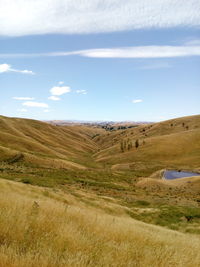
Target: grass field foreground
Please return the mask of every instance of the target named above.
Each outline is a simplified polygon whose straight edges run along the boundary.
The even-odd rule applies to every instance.
[[[129,218],[124,215],[118,216],[111,216],[98,209],[86,207],[71,194],[65,194],[59,190],[43,188],[38,187],[5,180],[1,179],[0,184],[0,239],[1,243],[0,250],[0,266],[19,267],[76,266],[169,266],[200,266],[200,241],[199,237],[165,229],[160,227],[146,224]]]

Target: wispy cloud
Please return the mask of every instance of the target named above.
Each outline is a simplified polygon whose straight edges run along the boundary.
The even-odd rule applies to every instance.
[[[58,96],[71,92],[71,91],[70,87],[66,86],[57,86],[53,87],[50,89],[50,93],[54,96]]]
[[[182,46],[140,46],[126,47],[112,48],[92,49],[75,51],[65,52],[66,51],[60,52],[43,53],[31,54],[0,54],[0,58],[4,58],[8,57],[13,58],[18,57],[16,58],[25,57],[47,57],[70,56],[79,56],[93,58],[137,58],[135,59],[144,58],[142,59],[149,58],[172,58],[181,57],[200,56],[200,46],[188,45],[184,45]]]
[[[32,97],[13,97],[13,99],[22,101],[29,100],[34,100],[34,98]]]
[[[136,99],[131,102],[134,103],[134,104],[143,102],[143,100],[141,99]]]
[[[83,95],[87,94],[87,91],[85,90],[76,90],[76,93],[81,94],[85,94]]]
[[[0,64],[0,73],[11,72],[15,72],[25,74],[29,74],[33,75],[36,74],[32,71],[28,70],[20,70],[12,68],[11,65],[4,63],[5,64]]]
[[[199,0],[167,0],[163,1],[157,0],[108,0],[104,1],[94,0],[61,0],[57,1],[47,0],[40,1],[30,0],[0,0],[0,18],[1,20],[0,35],[15,36],[31,35],[36,34],[59,33],[73,34],[86,33],[110,32],[146,28],[165,28],[181,26],[200,26],[200,9]]]
[[[40,102],[31,101],[27,101],[22,104],[23,106],[32,107],[44,108],[48,108],[48,104]]]
[[[196,56],[200,56],[200,46],[141,46],[139,47],[126,47],[122,48],[100,49],[94,49],[82,51],[79,52],[79,55],[87,57],[96,58],[168,58],[179,57]]]
[[[53,95],[48,97],[49,100],[57,101],[61,100],[59,99],[61,98]]]
[[[23,112],[24,113],[28,111],[27,109],[23,108],[17,110],[20,112]]]
[[[186,40],[185,45],[192,46],[200,46],[200,39],[191,39],[187,41]]]

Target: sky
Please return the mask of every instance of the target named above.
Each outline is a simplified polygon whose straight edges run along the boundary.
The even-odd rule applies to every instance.
[[[200,0],[70,0],[0,0],[0,7],[0,114],[5,116],[29,118],[43,120],[125,121],[160,121],[178,117],[200,114]]]

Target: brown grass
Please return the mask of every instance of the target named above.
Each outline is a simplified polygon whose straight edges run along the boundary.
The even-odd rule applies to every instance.
[[[145,187],[149,189],[150,190],[154,187],[159,187],[160,190],[169,190],[169,188],[174,189],[172,188],[176,188],[180,191],[185,188],[184,193],[187,194],[188,192],[190,193],[194,192],[192,193],[200,194],[200,176],[193,176],[195,177],[190,177],[182,178],[171,180],[162,179],[146,178],[140,178],[136,185],[140,187]]]
[[[56,168],[83,169],[94,152],[98,151],[98,145],[92,140],[92,136],[102,132],[104,130],[95,128],[78,126],[56,126],[39,121],[24,119],[11,118],[0,116],[0,161],[7,161],[18,153],[23,153],[25,162],[37,166],[43,166]],[[57,164],[53,164],[55,159],[57,160]],[[59,165],[59,160],[61,161]]]
[[[135,128],[122,131],[113,132],[109,134],[106,134],[97,139],[97,143],[101,146],[101,150],[95,154],[97,162],[106,163],[105,162],[111,166],[113,170],[120,170],[124,171],[129,170],[146,170],[150,167],[154,168],[157,170],[164,168],[168,168],[197,169],[199,168],[200,156],[200,116],[193,116],[189,117],[185,117],[150,125],[142,125]],[[133,148],[121,152],[120,146],[121,140],[128,140],[133,142]],[[137,138],[140,144],[138,149],[134,148],[134,143]]]
[[[199,212],[200,178],[196,177],[179,179],[175,181],[166,181],[152,178],[161,178],[162,169],[171,168],[199,170],[200,148],[200,116],[192,116],[150,125],[142,125],[136,128],[111,132],[106,132],[101,129],[82,126],[56,126],[34,120],[16,119],[0,117],[0,167],[1,177],[44,186],[49,186],[53,188],[43,188],[4,180],[0,179],[0,267],[99,266],[136,266],[143,267],[200,266],[200,239],[197,235],[185,234],[137,221],[129,217],[161,225],[186,232],[199,233]],[[120,140],[129,138],[133,141],[140,139],[140,146],[124,152],[120,152]],[[193,216],[190,223],[185,221],[186,216]],[[151,178],[141,178],[153,174]]]
[[[137,170],[142,171],[148,177],[154,171],[165,168],[170,168],[195,169],[199,168],[200,150],[200,116],[184,117],[150,125],[143,125],[130,129],[108,132],[102,129],[95,127],[88,127],[79,125],[67,126],[57,126],[38,121],[23,119],[9,118],[0,116],[0,160],[6,161],[16,156],[18,152],[24,155],[23,161],[29,165],[39,166],[43,166],[51,168],[79,169],[90,168],[104,168],[106,163],[106,168],[110,168],[114,171],[128,171]],[[121,140],[128,140],[133,143],[133,148],[122,153],[120,149],[120,144]],[[137,150],[134,146],[135,139],[139,139],[140,146]]]
[[[196,236],[180,233],[155,226],[150,225],[122,216],[111,216],[106,214],[98,209],[86,207],[76,200],[76,198],[69,194],[65,194],[59,190],[44,189],[9,181],[0,180],[0,267],[30,267],[73,266],[147,266],[162,267],[166,266],[187,267],[196,267],[200,266],[200,239]]]

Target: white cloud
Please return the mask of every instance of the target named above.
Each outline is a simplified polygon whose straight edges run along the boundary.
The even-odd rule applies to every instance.
[[[60,98],[56,96],[52,95],[53,96],[48,97],[49,100],[58,101],[60,100]]]
[[[27,70],[20,70],[22,71],[18,70],[11,70],[13,71],[22,73],[26,74],[30,74],[34,75],[35,73],[33,71]]]
[[[79,52],[79,55],[94,58],[170,58],[177,57],[196,56],[200,56],[200,46],[139,46],[137,47],[131,47],[103,49],[98,49],[84,50]]]
[[[19,70],[11,68],[11,65],[4,63],[5,64],[0,64],[0,73],[11,72],[16,72],[25,74],[29,74],[33,75],[36,74],[32,71],[28,70]]]
[[[54,96],[59,96],[64,94],[67,93],[71,92],[71,91],[70,87],[66,86],[56,86],[50,89],[50,93]]]
[[[46,113],[50,112],[51,111],[47,109],[43,111],[45,112]]]
[[[18,57],[16,58],[25,57],[25,58],[32,57],[45,57],[68,56],[80,56],[94,58],[151,58],[172,58],[181,57],[200,56],[200,46],[184,45],[182,46],[138,46],[126,47],[112,48],[92,49],[76,51],[66,52],[52,52],[48,53],[28,54],[0,54],[0,58],[13,58]]]
[[[133,103],[140,103],[144,101],[141,99],[136,99],[131,102]]]
[[[94,0],[61,0],[57,1],[53,0],[17,0],[0,0],[0,18],[1,24],[0,31],[0,35],[19,36],[36,34],[59,33],[75,34],[84,33],[110,32],[146,28],[165,28],[181,26],[200,26],[200,9],[199,0],[125,0],[108,0],[104,1]]]
[[[60,96],[67,93],[71,92],[71,90],[69,86],[55,86],[50,89],[51,96],[48,97],[49,100],[57,101],[61,100],[61,98],[57,96]],[[63,84],[65,82],[59,82],[59,84]]]
[[[65,83],[62,81],[61,81],[57,84],[62,85]]]
[[[76,90],[76,93],[81,94],[87,94],[87,91],[85,90]]]
[[[18,109],[19,112],[27,112],[27,109],[21,108],[23,109]]]
[[[34,100],[34,98],[32,97],[13,97],[13,99],[18,100],[24,100],[22,101],[27,100]]]
[[[48,108],[48,104],[39,102],[29,101],[27,101],[22,104],[23,106],[34,107],[44,108]]]
[[[10,65],[6,64],[0,64],[0,73],[8,72],[10,69]]]

